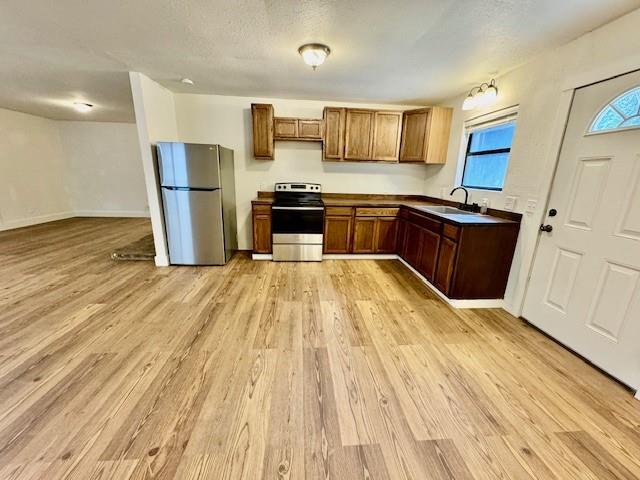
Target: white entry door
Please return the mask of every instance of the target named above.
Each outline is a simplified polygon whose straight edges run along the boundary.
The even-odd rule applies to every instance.
[[[552,227],[551,233],[542,231],[524,307],[523,315],[527,320],[632,388],[640,390],[640,74],[636,72],[576,90],[550,198],[545,224]]]

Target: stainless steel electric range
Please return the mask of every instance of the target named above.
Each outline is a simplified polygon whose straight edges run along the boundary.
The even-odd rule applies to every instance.
[[[324,205],[321,199],[321,185],[309,183],[279,183],[275,184],[274,202],[272,208],[272,229],[273,261],[321,261],[323,249]]]

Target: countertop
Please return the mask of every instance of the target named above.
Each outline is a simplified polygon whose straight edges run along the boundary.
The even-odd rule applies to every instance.
[[[326,207],[338,206],[361,207],[405,207],[451,223],[463,225],[485,225],[518,224],[518,221],[491,215],[484,214],[476,214],[472,215],[464,214],[449,214],[438,212],[433,212],[423,207],[438,205],[445,205],[449,204],[445,202],[440,203],[435,199],[420,199],[415,196],[411,196],[394,198],[358,198],[355,196],[346,196],[342,198],[335,196],[324,197],[324,195],[322,199]],[[252,200],[252,204],[264,204],[269,205],[273,203],[273,197],[260,196]],[[515,217],[519,218],[519,214],[513,214],[515,219]]]

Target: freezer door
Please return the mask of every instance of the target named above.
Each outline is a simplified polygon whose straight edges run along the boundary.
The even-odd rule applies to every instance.
[[[223,227],[221,191],[217,190],[209,191],[162,188],[164,211],[168,242],[170,263],[180,265],[222,265],[226,263]]]
[[[168,142],[161,142],[157,144],[158,162],[161,186],[198,188],[207,189],[220,188],[220,174],[218,156],[218,149],[216,145],[178,143]]]

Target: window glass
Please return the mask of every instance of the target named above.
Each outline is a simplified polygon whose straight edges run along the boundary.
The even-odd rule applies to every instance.
[[[589,129],[590,133],[613,131],[620,129],[640,126],[640,86],[632,89],[618,96],[600,111],[592,123]]]
[[[471,139],[470,152],[484,151],[497,149],[510,148],[515,129],[515,125],[512,121],[508,123],[485,129],[474,132]]]
[[[505,180],[515,128],[515,119],[499,124],[474,130],[469,134],[462,181],[462,185],[469,188],[496,190],[502,190]]]

